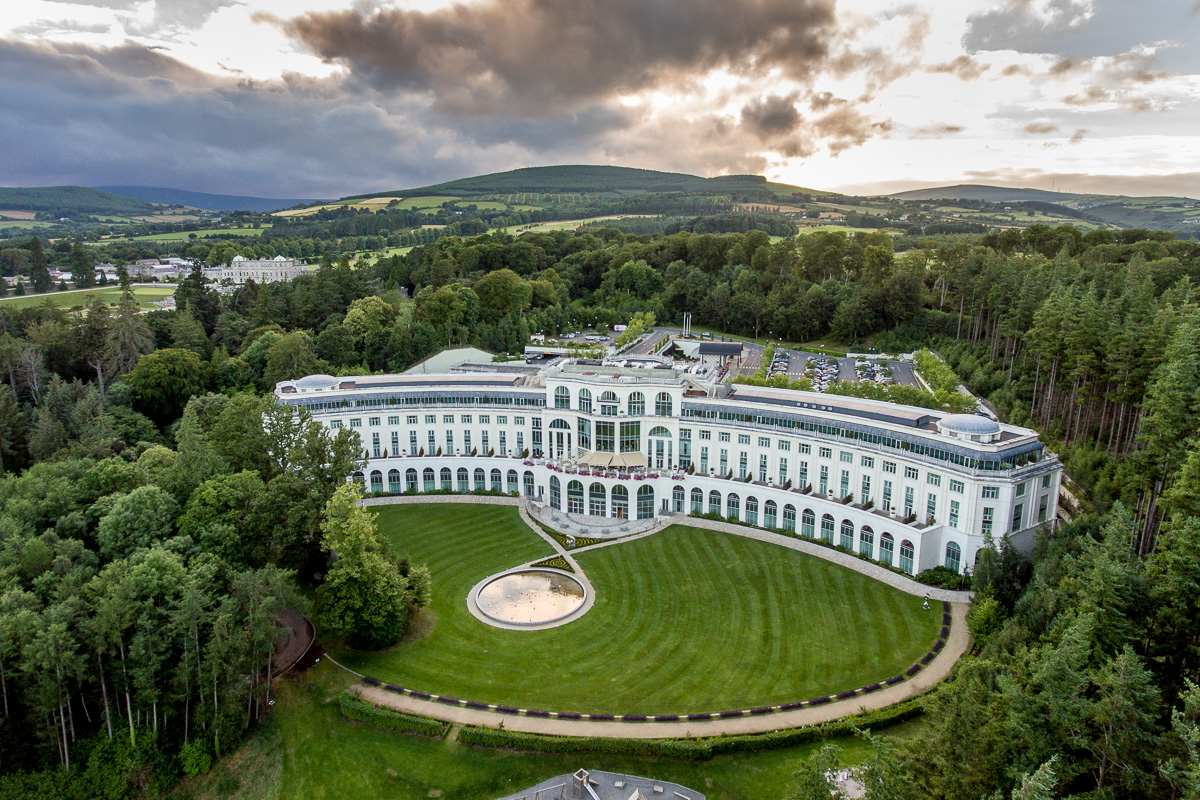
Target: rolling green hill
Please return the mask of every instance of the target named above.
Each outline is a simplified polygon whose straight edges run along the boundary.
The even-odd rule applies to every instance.
[[[0,187],[0,209],[48,213],[69,217],[73,214],[125,216],[123,215],[142,215],[152,213],[157,210],[151,203],[136,199],[120,196],[88,187],[72,186],[57,186],[53,187]]]
[[[460,179],[430,186],[360,195],[343,199],[359,199],[388,196],[410,197],[427,195],[468,196],[521,193],[621,195],[677,192],[698,193],[729,193],[751,191],[773,191],[778,193],[779,188],[794,188],[795,192],[806,193],[811,190],[768,183],[764,177],[753,175],[736,175],[705,178],[693,175],[604,165],[564,165],[526,168]]]
[[[943,187],[934,187],[897,193],[889,195],[896,199],[907,201],[949,200],[954,199],[994,202],[1047,202],[1060,203],[1092,197],[1088,195],[1072,194],[1025,188],[1017,188],[967,184]]]

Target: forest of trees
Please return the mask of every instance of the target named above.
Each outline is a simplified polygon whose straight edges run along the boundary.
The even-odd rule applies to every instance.
[[[935,349],[1012,423],[1035,425],[1064,460],[1081,502],[1076,519],[1026,557],[999,543],[979,563],[970,625],[980,648],[930,697],[921,736],[909,745],[877,747],[872,797],[1196,798],[1200,703],[1195,686],[1200,644],[1200,353],[1200,245],[1152,231],[1090,232],[1041,226],[982,236],[910,237],[902,254],[888,233],[819,233],[775,242],[761,229],[717,235],[694,225],[674,233],[630,233],[602,225],[572,232],[443,236],[408,253],[352,267],[326,249],[312,275],[218,295],[195,271],[175,291],[179,311],[140,313],[129,287],[112,307],[92,296],[83,315],[47,305],[0,308],[0,517],[0,798],[41,786],[46,796],[79,797],[103,778],[118,786],[105,796],[149,795],[233,747],[264,707],[280,608],[310,609],[321,625],[367,647],[392,642],[428,593],[428,573],[387,550],[344,481],[362,457],[356,436],[280,411],[268,394],[275,381],[316,373],[398,372],[448,345],[473,344],[495,352],[519,352],[531,336],[651,317],[668,324],[690,310],[696,323],[733,334],[795,342],[829,339],[884,352]],[[31,276],[35,264],[72,262],[74,248],[26,240],[0,252],[0,268]],[[189,245],[196,257],[223,258],[335,241],[285,238]],[[384,605],[359,614],[353,596],[366,585],[388,586]],[[330,570],[329,551],[346,554],[344,572]]]

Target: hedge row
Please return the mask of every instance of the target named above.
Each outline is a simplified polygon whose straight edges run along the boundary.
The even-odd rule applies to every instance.
[[[852,735],[864,728],[878,729],[913,719],[923,713],[920,698],[913,698],[886,708],[821,724],[757,734],[729,735],[695,739],[629,739],[598,737],[570,737],[525,733],[493,728],[465,727],[458,732],[458,741],[477,746],[533,752],[558,753],[588,752],[621,755],[668,757],[691,761],[704,760],[722,754],[758,752]]]
[[[340,709],[343,716],[348,719],[381,728],[439,738],[444,737],[450,725],[434,719],[403,714],[362,701],[344,693],[340,698]]]

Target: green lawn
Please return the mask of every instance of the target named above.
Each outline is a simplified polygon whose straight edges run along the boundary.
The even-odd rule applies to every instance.
[[[107,303],[114,305],[119,301],[120,287],[100,287],[89,291],[51,292],[37,295],[29,294],[22,296],[15,296],[10,292],[8,296],[0,299],[0,303],[12,307],[32,307],[48,302],[59,308],[72,308],[85,306],[92,295],[100,296]],[[176,293],[176,288],[174,284],[161,287],[134,287],[134,292],[140,308],[153,309],[158,308],[153,302]]]
[[[487,575],[551,553],[550,547],[524,526],[514,508],[464,505],[384,506],[379,524],[398,552],[432,568],[437,626],[425,639],[380,653],[338,651],[355,669],[386,681],[459,698],[548,710],[606,713],[689,713],[751,707],[807,699],[857,687],[895,675],[916,661],[935,640],[941,615],[921,610],[921,601],[847,569],[776,546],[706,530],[675,526],[651,537],[578,555],[597,592],[596,606],[573,623],[546,631],[505,631],[487,625],[470,616],[465,601],[471,587]]]
[[[142,235],[128,238],[132,241],[155,241],[159,242],[176,241],[189,241],[194,234],[196,239],[205,239],[216,236],[227,235],[232,235],[244,237],[254,237],[261,236],[262,232],[270,228],[253,228],[240,227],[236,228],[218,228],[188,231],[179,231],[166,233]],[[112,237],[116,239],[123,237]]]
[[[279,680],[274,718],[235,753],[221,760],[210,774],[198,780],[184,781],[170,797],[174,800],[351,800],[422,800],[432,797],[460,800],[490,800],[581,767],[618,771],[677,782],[705,793],[710,800],[750,800],[785,797],[793,788],[795,768],[819,746],[805,745],[758,753],[729,755],[694,763],[661,758],[640,758],[594,754],[535,754],[470,747],[447,739],[432,739],[377,729],[343,720],[338,710],[337,696],[352,678],[324,660],[300,677]],[[866,747],[860,739],[837,739],[846,761],[853,764],[866,756]],[[900,739],[918,734],[922,723],[918,720],[889,728],[884,735]]]

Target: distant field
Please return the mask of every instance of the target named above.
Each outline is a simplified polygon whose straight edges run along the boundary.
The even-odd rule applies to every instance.
[[[857,232],[866,233],[874,232],[878,230],[894,234],[897,232],[889,229],[879,229],[855,227],[840,225],[817,225],[810,227],[802,227],[797,235],[803,235],[818,232],[843,232],[848,234]]]
[[[0,209],[0,218],[6,219],[27,220],[33,220],[36,212],[24,210],[12,210]]]
[[[194,233],[196,239],[204,239],[220,235],[234,235],[248,237],[260,236],[266,228],[219,228],[152,234],[130,237],[130,241],[185,241],[190,239]],[[125,237],[112,237],[116,238],[127,238]]]
[[[0,229],[8,228],[27,229],[35,229],[48,227],[52,227],[56,224],[52,222],[17,219],[0,219]]]
[[[92,295],[101,297],[108,304],[117,304],[121,290],[117,287],[101,287],[92,290],[82,291],[52,292],[38,295],[12,296],[11,290],[9,296],[0,299],[0,303],[9,307],[23,308],[36,306],[48,302],[59,308],[72,308],[85,306]],[[134,292],[140,307],[144,309],[155,309],[154,301],[175,294],[175,285],[161,287],[148,287],[142,286],[134,287]]]
[[[505,204],[500,202],[483,200],[468,199],[457,202],[455,206],[459,208],[464,208],[471,205],[475,206],[480,210],[491,210],[495,211],[504,210],[509,207]]]
[[[628,214],[630,215],[618,215],[600,216],[574,220],[565,220],[509,226],[505,229],[510,233],[518,233],[532,231],[573,230],[587,223],[594,222],[621,219],[643,217],[650,217],[654,215]]]

